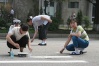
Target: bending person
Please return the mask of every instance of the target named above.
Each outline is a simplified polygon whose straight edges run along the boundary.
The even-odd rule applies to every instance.
[[[47,30],[49,26],[50,23],[52,23],[52,21],[50,17],[51,16],[45,15],[39,15],[37,16],[36,16],[31,19],[27,19],[28,24],[32,26],[34,26],[35,32],[31,41],[32,42],[33,42],[38,32],[39,32],[39,39],[43,41],[37,45],[45,46],[46,44],[47,34]]]

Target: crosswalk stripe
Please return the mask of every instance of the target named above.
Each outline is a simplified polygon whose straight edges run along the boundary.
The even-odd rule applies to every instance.
[[[0,61],[0,63],[89,63],[87,61],[81,60],[74,60],[62,61],[50,61],[40,60],[42,61],[38,60],[24,60],[26,61],[22,60],[18,60],[16,61]]]
[[[72,56],[30,56],[30,58],[72,58]]]

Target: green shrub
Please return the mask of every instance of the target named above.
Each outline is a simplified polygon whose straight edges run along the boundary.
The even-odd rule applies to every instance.
[[[77,17],[76,18],[78,22],[78,25],[81,25],[82,24],[83,14],[82,16],[82,11],[80,9],[78,13],[77,12]]]
[[[6,28],[10,27],[8,25],[8,23],[11,23],[11,20],[8,15],[9,15],[8,11],[3,7],[1,7],[1,11],[0,22],[0,28],[4,27]]]
[[[59,28],[59,26],[61,22],[61,20],[56,18],[57,17],[52,17],[51,20],[52,18],[52,23],[50,25],[48,30],[51,31],[58,30]]]
[[[83,27],[87,28],[91,25],[90,24],[88,16],[84,16],[83,19],[83,23],[86,25]]]

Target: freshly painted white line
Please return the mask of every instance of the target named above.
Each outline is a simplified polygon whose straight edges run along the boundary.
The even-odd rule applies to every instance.
[[[72,58],[72,56],[30,56],[30,58],[53,58],[51,59],[58,58]]]
[[[0,63],[89,63],[87,61],[81,60],[71,60],[65,61],[67,60],[63,61],[50,61],[40,60],[42,61],[38,60],[30,60],[32,61],[28,60],[24,61],[25,60],[18,60],[16,61],[0,61]]]

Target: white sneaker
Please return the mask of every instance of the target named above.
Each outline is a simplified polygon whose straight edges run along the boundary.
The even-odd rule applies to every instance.
[[[74,51],[75,52],[70,53],[70,55],[80,55],[80,51],[79,53]]]

